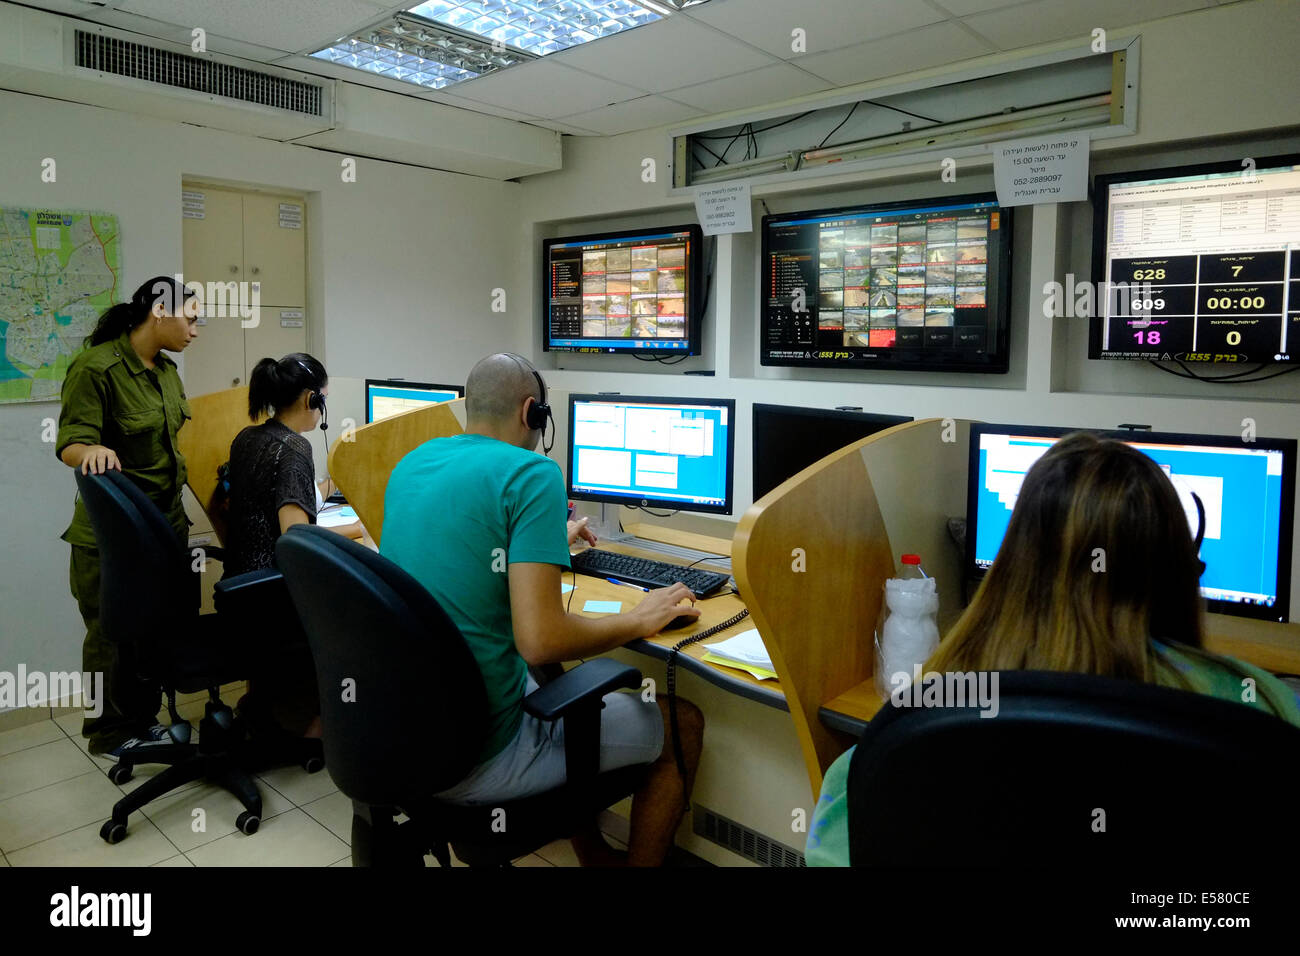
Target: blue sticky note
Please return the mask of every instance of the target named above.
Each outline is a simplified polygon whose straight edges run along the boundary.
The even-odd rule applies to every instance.
[[[561,588],[561,595],[566,594],[575,589],[573,584],[562,583]]]
[[[596,613],[610,613],[615,614],[620,612],[621,608],[621,602],[615,601],[609,601],[589,600],[584,603],[584,611]]]

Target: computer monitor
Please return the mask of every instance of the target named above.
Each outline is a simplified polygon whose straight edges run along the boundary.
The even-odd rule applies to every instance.
[[[1236,437],[1124,431],[1110,432],[1056,427],[974,424],[970,430],[966,565],[971,574],[981,575],[994,563],[1026,472],[1060,436],[1082,430],[1123,441],[1153,458],[1170,477],[1188,513],[1190,533],[1195,534],[1199,519],[1190,491],[1200,497],[1205,510],[1205,531],[1199,557],[1207,564],[1199,585],[1211,611],[1281,622],[1288,618],[1297,441],[1259,438],[1247,443]]]
[[[675,398],[570,393],[569,401],[568,494],[573,499],[729,515],[732,510],[735,402],[731,399]]]
[[[543,349],[547,351],[681,355],[700,355],[700,330],[704,299],[702,277],[702,229],[697,223],[674,226],[550,239],[543,242]]]
[[[760,358],[763,365],[861,369],[876,368],[945,371],[1007,372],[1009,357],[1011,210],[1000,207],[993,193],[770,214],[762,220]]]
[[[1169,360],[1212,363],[1290,363],[1300,361],[1300,158],[1300,154],[1096,176],[1094,184],[1093,278],[1100,290],[1090,323],[1090,359]]]
[[[882,415],[842,409],[833,410],[755,403],[753,407],[752,428],[753,459],[752,464],[753,497],[756,501],[784,481],[835,451],[886,428],[912,421],[910,416]]]
[[[463,397],[464,390],[461,386],[411,382],[399,379],[389,380],[365,379],[365,423],[369,423],[387,418],[392,415],[428,405],[449,401]]]

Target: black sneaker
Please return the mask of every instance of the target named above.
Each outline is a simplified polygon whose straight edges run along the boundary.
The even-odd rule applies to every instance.
[[[103,753],[104,757],[120,758],[125,752],[138,750],[173,743],[165,725],[157,724],[151,727],[142,735],[129,738],[110,750]]]

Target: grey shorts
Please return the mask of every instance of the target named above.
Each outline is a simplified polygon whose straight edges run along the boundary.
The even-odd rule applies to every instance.
[[[564,721],[544,722],[524,712],[519,733],[505,749],[477,767],[457,785],[436,795],[437,799],[463,805],[482,804],[525,797],[563,785],[566,779]],[[604,695],[601,719],[599,769],[604,772],[631,765],[652,762],[660,756],[664,742],[664,727],[660,709],[656,704],[642,701],[639,693],[616,692]],[[524,693],[531,693],[538,685],[529,674]]]

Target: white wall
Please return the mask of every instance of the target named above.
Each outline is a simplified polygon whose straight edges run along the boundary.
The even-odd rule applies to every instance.
[[[362,421],[360,378],[399,375],[415,379],[462,382],[469,362],[514,340],[513,318],[490,312],[491,290],[501,286],[515,302],[526,296],[515,267],[517,184],[358,159],[356,183],[342,183],[340,155],[16,93],[0,92],[0,205],[108,211],[119,216],[122,231],[123,297],[151,275],[182,272],[180,191],[182,178],[282,188],[308,192],[308,276],[313,348],[332,373],[331,415],[336,427],[345,416]],[[71,516],[75,490],[72,474],[41,440],[40,420],[58,415],[58,403],[0,405],[0,542],[0,668],[11,670],[21,661],[34,670],[79,669],[83,626],[67,587],[68,546],[58,539]],[[56,158],[58,181],[43,184],[40,175],[43,157]],[[323,444],[317,434],[318,470],[323,470]]]

